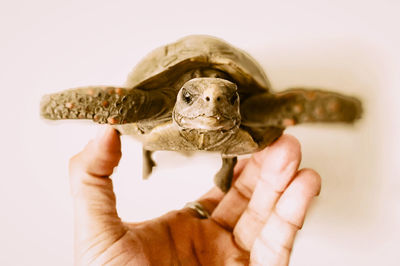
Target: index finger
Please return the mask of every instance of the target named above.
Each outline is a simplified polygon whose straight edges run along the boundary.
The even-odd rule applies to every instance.
[[[232,187],[225,196],[212,214],[212,218],[222,226],[229,230],[233,229],[247,207],[255,189],[259,184],[261,179],[268,180],[267,189],[267,193],[261,196],[266,200],[274,202],[279,195],[285,188],[290,182],[297,170],[301,158],[300,145],[297,139],[289,135],[283,135],[269,147],[253,155]]]

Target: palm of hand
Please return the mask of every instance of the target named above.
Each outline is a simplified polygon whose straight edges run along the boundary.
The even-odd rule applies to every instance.
[[[126,239],[121,239],[121,243],[116,243],[115,252],[109,252],[109,254],[103,254],[104,258],[112,258],[114,265],[125,265],[130,262],[134,265],[243,265],[248,264],[249,258],[248,252],[241,249],[233,240],[232,233],[222,227],[211,219],[200,219],[196,217],[189,211],[173,211],[157,219],[141,224],[127,225]],[[133,247],[140,246],[141,251],[132,249],[123,253],[124,247]],[[138,259],[138,253],[139,253],[142,258]],[[119,253],[118,257],[113,257]]]
[[[293,137],[284,136],[267,149],[253,155],[251,159],[240,161],[235,169],[235,182],[229,193],[223,194],[218,188],[214,188],[198,200],[211,214],[210,219],[200,219],[195,211],[188,208],[168,213],[156,219],[140,223],[122,223],[115,209],[115,198],[112,188],[112,182],[109,178],[121,155],[119,138],[115,130],[108,128],[103,134],[87,145],[83,151],[71,159],[70,166],[71,185],[74,198],[75,224],[75,263],[83,265],[94,264],[129,265],[288,265],[290,253],[297,230],[301,228],[306,211],[312,198],[320,192],[320,177],[312,170],[298,170],[301,155],[299,144]]]

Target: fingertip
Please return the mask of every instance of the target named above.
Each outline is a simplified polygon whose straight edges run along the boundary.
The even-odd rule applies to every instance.
[[[295,178],[284,192],[276,205],[275,209],[276,213],[286,221],[301,228],[304,222],[305,216],[310,205],[314,197],[318,195],[320,191],[321,187],[321,179],[318,173],[311,169],[301,169],[297,174]]]
[[[294,176],[299,166],[301,159],[301,147],[299,141],[294,137],[290,135],[283,135],[269,147],[256,154],[254,158],[259,163],[260,169],[260,177],[270,183],[276,192],[282,192],[290,182],[290,181]]]
[[[279,153],[282,161],[291,161],[294,159],[301,158],[301,145],[299,141],[293,136],[288,134],[284,134],[269,146],[258,152],[253,154],[254,160],[260,164],[260,165],[268,158],[268,154],[273,153]]]
[[[108,152],[115,152],[120,151],[121,144],[119,134],[117,130],[116,130],[112,127],[108,125],[106,125],[99,129],[99,130],[95,139],[95,141],[96,145],[102,149],[104,149]]]
[[[304,183],[308,193],[311,196],[319,196],[319,195],[321,191],[321,185],[322,181],[320,175],[314,170],[309,168],[305,168],[300,170],[299,171],[297,177],[297,178],[301,178],[303,183]]]
[[[286,155],[286,158],[290,160],[290,159],[297,158],[301,158],[301,145],[299,141],[296,137],[293,136],[288,134],[284,134],[276,141],[270,146],[270,149],[282,149],[288,151],[283,155]]]
[[[96,141],[100,141],[105,137],[107,137],[108,132],[110,129],[110,127],[106,125],[101,126],[98,130],[97,133],[95,140],[96,138]]]
[[[117,166],[122,155],[121,150],[121,144],[119,136],[116,130],[109,126],[105,126],[100,129],[96,137],[87,144],[83,150],[70,159],[69,167],[71,175],[81,176],[81,173],[86,173],[93,176],[108,176],[112,174],[115,166]]]

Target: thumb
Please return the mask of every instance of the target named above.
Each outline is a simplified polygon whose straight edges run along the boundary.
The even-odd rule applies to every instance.
[[[115,196],[113,190],[112,180],[109,177],[118,163],[121,157],[121,144],[119,136],[116,130],[109,126],[105,126],[94,140],[90,141],[84,149],[70,160],[69,169],[70,176],[71,192],[74,199],[75,247],[78,249],[76,253],[79,257],[79,250],[88,246],[95,252],[102,250],[110,242],[111,243],[122,236],[126,232],[120,219],[117,214]],[[99,243],[98,247],[92,245],[92,243]]]

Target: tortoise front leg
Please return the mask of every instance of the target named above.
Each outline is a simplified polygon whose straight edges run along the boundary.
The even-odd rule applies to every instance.
[[[151,156],[152,156],[153,151],[148,150],[144,148],[143,149],[143,159],[142,157],[143,162],[142,175],[143,179],[148,179],[150,174],[152,173],[152,170],[155,165],[156,167],[156,164],[152,158]]]
[[[233,169],[237,162],[237,157],[227,157],[223,155],[222,156],[222,166],[218,172],[216,174],[214,178],[214,182],[223,192],[227,192],[231,186],[232,181],[233,177]]]
[[[260,95],[255,95],[245,100],[241,105],[242,125],[250,127],[271,126],[285,128],[285,127],[301,123],[318,122],[342,122],[351,123],[360,118],[362,111],[362,106],[360,101],[354,97],[342,95],[338,93],[318,90],[296,89],[293,89],[274,94],[265,93]]]
[[[55,120],[66,119],[90,119],[98,123],[119,124],[131,123],[160,116],[168,112],[174,103],[171,99],[170,91],[166,90],[150,91],[132,88],[125,88],[106,86],[91,86],[67,90],[57,93],[46,95],[42,98],[41,105],[41,116],[47,119]]]

